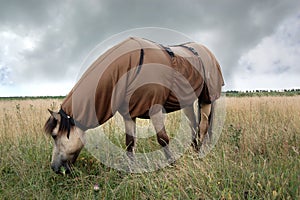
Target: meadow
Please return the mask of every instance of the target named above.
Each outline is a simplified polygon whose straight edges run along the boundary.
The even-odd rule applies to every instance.
[[[153,172],[136,174],[121,172],[104,165],[96,159],[85,149],[81,153],[70,175],[56,175],[50,168],[51,155],[53,146],[52,139],[43,132],[43,126],[49,115],[47,108],[58,110],[62,98],[40,99],[0,99],[0,199],[300,199],[300,95],[295,96],[253,97],[226,97],[226,119],[221,136],[213,150],[205,158],[199,158],[192,148],[188,148],[181,158],[177,160],[176,164]],[[113,133],[111,137],[125,138],[123,133],[115,131],[112,120],[105,126]],[[151,145],[156,146],[155,142],[142,141],[144,146]],[[99,184],[99,191],[94,190],[94,184]]]

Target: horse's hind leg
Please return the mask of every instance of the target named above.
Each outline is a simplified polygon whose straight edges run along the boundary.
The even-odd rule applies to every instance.
[[[124,118],[125,125],[126,137],[126,146],[127,156],[132,160],[134,160],[134,149],[136,145],[136,120],[134,119],[126,119]]]
[[[203,141],[208,130],[209,126],[209,118],[211,111],[211,104],[206,104],[202,103],[201,106],[201,110],[200,115],[201,113],[201,118],[199,126],[200,134],[200,142],[203,143]]]
[[[173,163],[174,161],[172,154],[169,149],[169,138],[167,134],[165,129],[163,115],[162,110],[161,110],[156,113],[150,116],[151,120],[157,134],[157,139],[158,143],[162,146],[166,157],[168,161],[168,162]]]
[[[188,106],[184,108],[183,107],[183,111],[189,120],[190,122],[191,131],[192,141],[192,146],[197,150],[198,150],[197,139],[198,129],[199,131],[197,124],[195,116],[194,108],[193,105],[189,105],[191,106]]]

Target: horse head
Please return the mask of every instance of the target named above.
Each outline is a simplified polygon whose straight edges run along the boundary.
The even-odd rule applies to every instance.
[[[63,173],[63,171],[70,174],[70,164],[74,164],[80,152],[84,145],[84,132],[79,128],[75,125],[74,120],[61,109],[59,112],[54,112],[50,110],[49,111],[51,115],[45,124],[44,129],[47,134],[51,135],[54,141],[54,146],[52,154],[51,168],[52,168],[54,172],[59,173]]]

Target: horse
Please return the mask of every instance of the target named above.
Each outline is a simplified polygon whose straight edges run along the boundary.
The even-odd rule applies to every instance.
[[[45,124],[44,129],[47,134],[51,135],[54,140],[54,146],[52,154],[51,168],[57,173],[61,173],[61,166],[70,174],[70,164],[74,164],[84,145],[85,131],[97,127],[103,124],[118,112],[123,118],[125,124],[126,146],[126,151],[129,158],[134,159],[134,150],[136,146],[136,118],[150,119],[154,127],[158,142],[164,150],[165,156],[170,163],[174,162],[174,158],[169,148],[170,140],[164,125],[163,114],[177,111],[182,109],[190,122],[192,146],[198,151],[204,139],[212,124],[213,104],[220,96],[224,82],[219,63],[209,49],[201,44],[193,42],[170,46],[165,46],[143,38],[131,37],[112,47],[99,57],[92,63],[62,102],[60,110],[56,112],[49,110],[50,116]],[[197,115],[194,108],[194,102],[198,103]]]

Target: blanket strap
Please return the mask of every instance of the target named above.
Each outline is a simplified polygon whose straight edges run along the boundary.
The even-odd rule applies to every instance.
[[[204,65],[201,58],[200,57],[198,53],[193,47],[187,46],[183,44],[182,45],[178,45],[185,48],[192,52],[195,56],[197,56],[199,61],[202,66],[204,75],[204,82],[207,83],[207,81],[205,69]]]
[[[170,47],[166,46],[163,45],[148,39],[142,38],[144,39],[155,44],[159,46],[167,52],[171,58],[175,57],[175,55],[173,51],[172,51]]]
[[[140,56],[139,65],[137,69],[137,73],[138,75],[141,69],[142,63],[143,65],[144,55],[144,51],[145,50],[141,49]]]
[[[171,58],[175,57],[175,55],[173,51],[172,51],[170,47],[164,46],[161,44],[159,44],[169,55]]]
[[[185,48],[191,51],[195,56],[199,56],[198,52],[193,48],[189,46],[181,45],[180,46]]]

